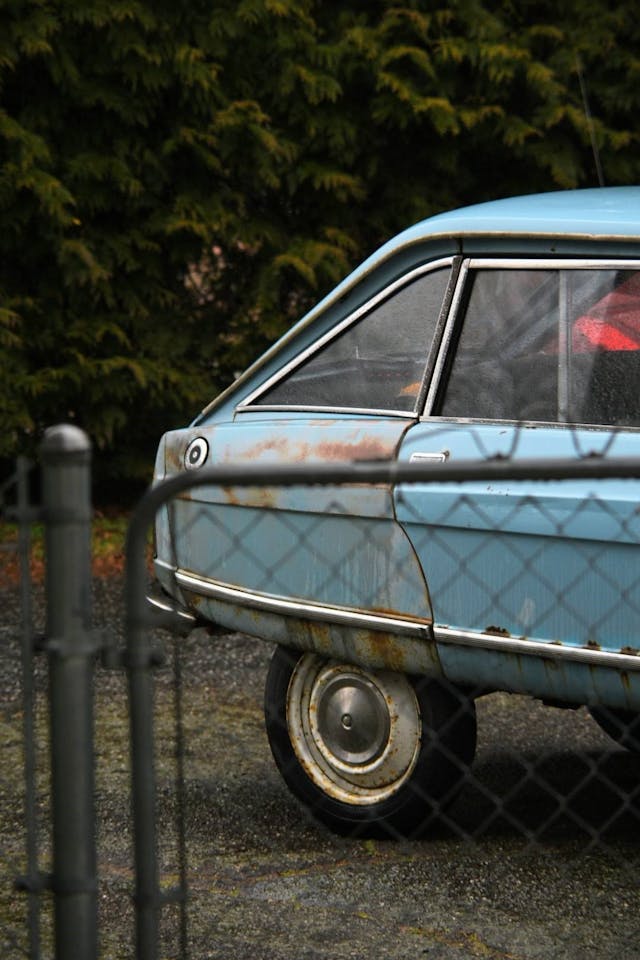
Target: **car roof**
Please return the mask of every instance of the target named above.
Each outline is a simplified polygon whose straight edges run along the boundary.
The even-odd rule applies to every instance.
[[[425,236],[443,232],[459,235],[481,232],[485,234],[495,232],[514,234],[533,233],[590,236],[599,237],[640,235],[640,185],[551,192],[492,200],[437,215],[419,223],[413,229]]]
[[[474,236],[501,237],[537,236],[542,237],[567,237],[591,240],[640,239],[640,186],[623,186],[552,192],[505,198],[480,203],[435,215],[420,222],[400,233],[383,246],[366,262],[371,270],[372,260],[384,259],[407,244],[444,237],[461,238]]]

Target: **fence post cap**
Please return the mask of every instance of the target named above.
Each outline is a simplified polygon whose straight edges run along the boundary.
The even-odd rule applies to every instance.
[[[41,454],[48,455],[82,453],[88,453],[91,448],[91,443],[87,434],[80,428],[72,424],[64,423],[49,427],[45,431],[40,447]]]

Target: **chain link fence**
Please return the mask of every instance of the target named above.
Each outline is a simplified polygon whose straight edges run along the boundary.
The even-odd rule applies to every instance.
[[[420,484],[434,486],[428,471],[384,464],[315,468],[205,469],[164,481],[148,492],[131,520],[125,580],[93,580],[90,627],[84,624],[79,654],[91,697],[93,741],[74,773],[92,786],[93,810],[81,829],[98,866],[94,882],[62,884],[50,833],[61,798],[50,800],[50,669],[62,648],[51,648],[51,618],[44,583],[31,584],[26,534],[33,517],[51,521],[51,510],[34,512],[12,478],[3,488],[3,516],[26,521],[5,557],[21,557],[3,571],[3,737],[0,853],[3,956],[217,958],[389,957],[626,958],[637,957],[640,760],[635,751],[633,637],[611,642],[635,616],[640,578],[634,508],[624,514],[601,495],[608,478],[634,485],[639,464],[586,461],[568,464],[490,463],[442,471],[438,512],[427,519],[411,497]],[[497,486],[507,480],[587,486],[561,520],[549,507],[548,490],[504,497],[501,523],[469,544],[445,533],[468,530],[479,499],[468,485]],[[174,614],[166,590],[152,608],[146,598],[152,586],[148,541],[156,519],[160,541],[168,524],[176,539],[180,597],[188,601],[196,622]],[[396,514],[411,532],[413,550],[402,555],[375,509],[345,535],[338,526],[353,514],[354,497],[385,486],[402,490]],[[82,895],[95,912],[97,936],[80,945],[54,931],[66,922],[61,902]],[[427,567],[436,552],[422,611],[409,622],[396,600],[413,601],[417,587],[415,556]],[[558,644],[554,625],[572,621],[580,632],[565,652],[521,648],[526,642]],[[481,648],[452,616],[464,606],[483,627]],[[602,534],[597,544],[572,535],[584,516]],[[364,584],[369,592],[357,618],[346,599]],[[517,540],[523,519],[537,531],[528,550]],[[301,521],[301,498],[310,494],[313,507]],[[562,545],[561,563],[548,554]],[[525,580],[527,605],[517,593]],[[597,714],[605,700],[614,710]]]
[[[33,555],[31,530],[39,514],[30,497],[33,465],[24,458],[18,458],[14,473],[0,486],[0,555],[3,615],[1,624],[0,671],[2,721],[2,748],[1,807],[2,837],[0,841],[0,942],[3,956],[40,957],[43,944],[51,941],[51,911],[41,895],[46,886],[46,875],[50,867],[50,850],[48,809],[49,781],[48,731],[44,672],[34,656],[35,641],[38,635],[37,608],[42,609],[41,596],[35,596],[38,589],[32,582],[32,569],[37,562]]]
[[[157,518],[160,538],[170,529],[178,572],[171,588],[203,624],[174,646],[176,732],[160,739],[160,794],[177,816],[156,864],[160,886],[180,876],[182,946],[176,956],[353,956],[366,949],[355,921],[366,918],[392,938],[375,948],[382,957],[415,956],[416,944],[441,956],[633,956],[637,953],[639,768],[634,729],[638,677],[634,635],[640,581],[635,504],[623,509],[609,498],[607,483],[635,484],[637,463],[579,462],[495,463],[439,469],[437,484],[425,468],[359,464],[342,468],[219,468],[174,476],[151,491],[134,522],[129,546],[129,642],[143,642],[142,565],[136,566],[136,533]],[[385,485],[399,488],[396,515],[412,533],[412,550],[402,554],[389,539],[384,516],[353,512],[354,497]],[[251,671],[247,692],[225,666],[252,633],[266,639],[261,656],[266,734],[260,729],[263,703]],[[413,596],[417,586],[415,556],[422,558],[437,618],[403,616],[379,597]],[[476,492],[524,480],[530,488],[505,493],[497,526]],[[164,955],[176,943],[177,916],[165,926],[149,923],[151,947]],[[231,791],[234,822],[250,820],[249,841],[229,838],[215,815],[231,815],[224,791]],[[438,507],[428,518],[414,492],[431,486]],[[474,933],[464,936],[451,920],[461,910]],[[242,718],[259,743],[248,745],[237,729]],[[483,629],[465,630],[456,616],[473,616]],[[371,592],[357,607],[344,598],[364,589]],[[241,633],[209,637],[212,623]],[[209,648],[225,680],[205,667]],[[295,850],[283,850],[282,833],[294,839]],[[322,931],[332,948],[318,946]],[[596,536],[584,536],[583,519]]]

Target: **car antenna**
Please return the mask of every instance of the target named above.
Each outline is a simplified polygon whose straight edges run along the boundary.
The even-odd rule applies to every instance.
[[[587,121],[599,185],[601,187],[605,186],[599,151],[595,136],[595,131],[587,91],[586,83],[584,76],[579,55],[576,51],[576,65],[585,115]]]

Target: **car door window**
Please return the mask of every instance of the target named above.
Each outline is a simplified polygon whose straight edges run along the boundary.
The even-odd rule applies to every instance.
[[[415,411],[422,386],[427,359],[444,300],[450,274],[448,267],[424,273],[393,292],[309,356],[300,360],[290,372],[254,399],[252,403],[271,407],[283,405],[310,408],[390,410],[402,412]]]
[[[470,284],[465,314],[440,412],[445,417],[539,421],[557,423],[570,422],[619,426],[640,426],[640,271],[612,267],[597,269],[477,269],[469,273]]]

